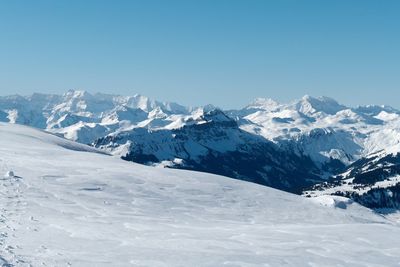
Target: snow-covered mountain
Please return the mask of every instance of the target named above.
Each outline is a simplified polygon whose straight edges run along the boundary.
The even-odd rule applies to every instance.
[[[157,168],[127,162],[89,146],[77,143],[25,126],[0,123],[0,164],[2,175],[0,182],[0,266],[275,266],[397,266],[400,261],[400,227],[397,223],[382,216],[345,198],[325,196],[310,199],[254,184],[205,173]]]
[[[334,195],[347,197],[357,201],[365,206],[376,209],[400,209],[400,154],[390,154],[385,151],[381,151],[370,155],[355,162],[348,167],[344,173],[335,176],[323,183],[315,185],[303,193],[305,196],[310,197],[325,195]]]
[[[213,106],[199,107],[186,107],[173,103],[164,103],[138,95],[132,97],[98,94],[93,95],[83,91],[70,91],[61,96],[37,94],[28,97],[16,96],[0,97],[0,121],[30,125],[81,143],[90,144],[127,160],[164,167],[179,168],[209,172],[254,182],[297,193],[311,185],[326,181],[331,177],[346,171],[351,165],[380,151],[390,155],[400,151],[400,111],[387,106],[365,106],[353,108],[342,105],[330,98],[307,96],[287,104],[278,103],[270,99],[259,99],[239,110],[221,110]]]
[[[322,179],[316,174],[319,170],[309,158],[296,154],[289,150],[284,150],[274,143],[259,136],[243,131],[235,121],[227,116],[220,110],[212,110],[203,114],[191,122],[179,128],[171,129],[162,129],[151,131],[141,128],[135,128],[131,130],[108,135],[95,141],[94,146],[107,151],[112,151],[116,154],[121,155],[123,159],[141,163],[151,163],[163,166],[209,172],[249,181],[293,192],[300,192],[305,186],[314,184]],[[121,148],[128,153],[121,152]]]
[[[291,143],[302,153],[309,155],[313,160],[323,165],[338,159],[344,166],[356,160],[369,154],[386,148],[392,144],[397,143],[400,139],[398,135],[400,122],[399,111],[387,106],[369,106],[354,108],[349,108],[339,104],[335,100],[325,97],[314,98],[306,95],[302,99],[289,104],[283,104],[271,103],[271,100],[257,100],[244,109],[229,113],[240,119],[242,129],[263,136],[268,139],[281,144]],[[390,129],[394,132],[384,132]],[[381,137],[385,135],[385,141]]]

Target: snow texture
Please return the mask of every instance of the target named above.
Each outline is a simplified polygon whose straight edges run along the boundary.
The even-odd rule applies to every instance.
[[[0,181],[0,217],[0,265],[5,266],[398,266],[400,262],[400,226],[353,202],[338,198],[308,199],[273,189],[220,176],[195,172],[150,167],[123,161],[116,157],[107,155],[87,146],[68,141],[28,127],[1,123],[0,128],[0,163],[3,173],[12,170],[18,175]]]

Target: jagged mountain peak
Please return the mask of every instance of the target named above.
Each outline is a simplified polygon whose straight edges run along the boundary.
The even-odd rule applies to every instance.
[[[93,95],[88,92],[84,90],[80,90],[70,89],[65,93],[63,95],[64,97],[69,98],[79,98],[92,97]]]
[[[256,98],[256,99],[244,108],[247,109],[260,109],[270,111],[277,109],[280,105],[278,102],[270,98]]]
[[[310,115],[313,114],[320,112],[327,114],[333,115],[337,113],[337,112],[348,108],[345,106],[340,104],[335,100],[332,98],[324,96],[314,97],[308,95],[304,95],[300,100],[295,101],[292,105],[295,109],[302,113]]]
[[[233,121],[233,119],[227,116],[222,110],[218,108],[214,108],[214,109],[204,112],[203,116],[202,116],[206,121],[223,122],[229,122]]]

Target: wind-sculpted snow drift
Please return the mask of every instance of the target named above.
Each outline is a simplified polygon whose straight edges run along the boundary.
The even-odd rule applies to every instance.
[[[326,196],[310,199],[254,184],[205,173],[150,167],[124,161],[88,146],[68,141],[38,130],[24,126],[0,123],[0,166],[3,174],[14,173],[0,180],[1,209],[0,230],[0,265],[7,266],[398,266],[400,259],[399,225],[345,198]]]
[[[325,194],[346,195],[370,207],[400,207],[397,195],[398,185],[393,183],[395,172],[371,179],[379,183],[369,188],[374,190],[361,197],[347,190],[343,191],[339,188],[327,190],[324,189],[335,187],[349,168],[355,168],[378,153],[378,157],[395,156],[400,149],[400,111],[387,106],[366,106],[354,108],[346,107],[327,97],[315,98],[308,96],[288,104],[281,104],[269,99],[257,99],[243,109],[223,111],[212,106],[191,108],[172,103],[163,103],[138,95],[129,97],[100,94],[93,95],[83,91],[70,91],[61,96],[37,94],[28,97],[12,96],[0,98],[0,121],[30,125],[78,142],[91,145],[130,161],[158,166],[209,172],[265,185],[291,192],[300,193],[318,188],[318,193],[308,193],[309,196]],[[371,180],[367,183],[356,184],[354,188],[369,186]],[[377,194],[384,195],[385,201],[378,201]],[[388,166],[376,165],[383,173]],[[391,186],[387,195],[382,189]],[[367,175],[379,174],[379,170]],[[375,200],[371,202],[371,195],[375,195]],[[364,171],[360,168],[358,175]],[[378,187],[381,193],[377,193]]]

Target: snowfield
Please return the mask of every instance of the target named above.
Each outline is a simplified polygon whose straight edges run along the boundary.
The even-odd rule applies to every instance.
[[[346,199],[327,196],[309,199],[254,184],[214,175],[195,172],[148,167],[124,161],[87,146],[79,144],[24,126],[0,123],[0,165],[1,169],[0,192],[0,265],[5,266],[400,266],[400,229],[398,224]]]
[[[31,126],[83,144],[87,144],[127,160],[148,165],[207,172],[253,182],[294,193],[301,194],[315,186],[327,183],[330,189],[337,184],[330,185],[333,176],[337,177],[348,169],[379,153],[383,156],[400,153],[400,111],[389,106],[375,105],[352,107],[345,106],[328,97],[313,97],[308,95],[288,103],[279,103],[269,99],[259,98],[243,108],[228,110],[223,110],[211,105],[200,107],[187,107],[174,103],[157,101],[141,95],[125,96],[98,93],[94,94],[84,91],[70,90],[61,95],[35,93],[28,96],[13,95],[9,96],[0,96],[0,121]],[[385,196],[383,201],[379,196],[374,198],[373,203],[362,201],[365,197],[357,198],[347,192],[333,192],[344,196],[348,196],[362,204],[374,208],[400,208],[400,187],[390,182],[371,189]],[[400,166],[377,166],[386,178],[389,167],[391,176],[400,175]],[[363,181],[355,186],[368,188],[370,183]],[[382,190],[382,186],[395,194],[387,194]],[[368,189],[367,198],[372,194]]]

